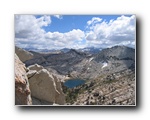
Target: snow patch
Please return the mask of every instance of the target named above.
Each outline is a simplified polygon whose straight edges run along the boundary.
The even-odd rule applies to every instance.
[[[109,64],[105,62],[105,64],[104,62],[102,68],[106,67],[106,66]]]
[[[95,58],[93,57],[89,59],[89,63],[90,62]]]

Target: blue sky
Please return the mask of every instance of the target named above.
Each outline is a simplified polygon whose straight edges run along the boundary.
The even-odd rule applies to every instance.
[[[116,45],[124,45],[132,47],[136,46],[135,45],[135,25],[136,19],[134,15],[16,15],[15,18],[15,44],[20,47],[23,48],[29,48],[50,49],[75,48],[94,47],[98,47],[103,48],[110,47]]]
[[[48,32],[49,31],[54,32],[56,31],[64,33],[65,32],[71,31],[73,29],[80,29],[84,31],[85,30],[86,30],[87,21],[91,20],[94,17],[98,17],[103,19],[108,22],[112,19],[115,19],[121,15],[65,15],[60,19],[59,19],[53,16],[51,17],[52,23],[45,27],[42,28],[46,29],[44,30]],[[130,15],[125,15],[128,16],[132,16]]]

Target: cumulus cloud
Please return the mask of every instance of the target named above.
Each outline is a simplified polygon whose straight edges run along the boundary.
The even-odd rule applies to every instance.
[[[91,20],[87,21],[87,24],[90,25],[92,24],[93,25],[97,23],[102,21],[102,19],[97,17],[93,17]]]
[[[36,16],[30,15],[15,15],[15,42],[17,46],[24,47],[30,47],[34,46],[33,47],[38,44],[42,43],[44,34],[45,34],[45,32],[42,28],[42,27],[47,26],[51,23],[51,19],[50,16],[42,16],[38,18],[34,17]]]
[[[79,29],[72,29],[74,30],[65,33],[53,32],[48,32],[45,34],[45,38],[47,42],[49,41],[53,41],[55,48],[62,47],[62,48],[65,47],[71,48],[72,47],[78,43],[78,41],[82,41],[85,36],[84,32]]]
[[[42,27],[47,26],[51,23],[51,19],[50,16],[43,16],[39,18],[34,17],[36,16],[30,15],[16,15],[15,18],[15,38],[21,38],[33,40],[37,40],[37,39],[42,37],[45,32],[42,28]]]
[[[100,21],[102,22],[98,23],[99,22],[95,23],[93,17],[92,20],[91,20],[87,22],[87,28],[89,28],[89,29],[86,33],[86,39],[88,44],[97,45],[94,43],[99,43],[100,45],[105,47],[117,45],[131,45],[133,46],[135,42],[135,17],[134,15],[132,16],[123,16],[119,17],[115,20],[106,21],[101,19]]]
[[[49,16],[43,16],[36,18],[35,16],[31,15],[16,15],[15,18],[15,44],[23,48],[37,48],[41,49],[45,48],[50,49],[57,49],[67,47],[71,47],[79,43],[77,42],[82,40],[85,36],[84,32],[79,29],[74,29],[70,31],[65,33],[55,32],[47,32],[42,28],[45,26],[49,26],[47,25],[51,24],[51,17]]]
[[[47,49],[51,49],[70,48],[80,48],[92,46],[97,47],[110,47],[116,45],[121,45],[134,46],[135,44],[135,16],[121,16],[114,20],[107,21],[102,19],[103,18],[94,17],[90,20],[87,21],[87,26],[85,31],[83,31],[79,29],[73,29],[70,31],[63,33],[57,32],[45,31],[44,27],[49,25],[53,23],[51,20],[51,16],[46,15],[37,17],[33,15],[15,15],[15,44],[20,47],[25,48],[32,48]],[[63,16],[57,15],[54,16],[59,19]]]

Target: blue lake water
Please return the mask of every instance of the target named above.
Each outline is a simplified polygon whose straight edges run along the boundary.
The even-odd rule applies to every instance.
[[[64,84],[66,87],[71,88],[75,87],[79,85],[81,85],[85,83],[85,80],[77,79],[70,79],[72,80],[67,80]]]

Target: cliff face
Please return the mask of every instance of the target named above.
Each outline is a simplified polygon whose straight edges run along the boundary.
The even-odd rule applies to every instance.
[[[27,70],[25,66],[19,59],[17,55],[15,53],[15,105],[31,105],[32,103],[31,97],[31,93],[29,87],[28,79],[26,75],[26,70]]]
[[[27,74],[29,80],[30,88],[32,93],[32,97],[35,98],[33,103],[38,104],[45,104],[42,101],[43,101],[48,104],[54,104],[54,103],[62,105],[65,103],[65,97],[62,91],[61,84],[56,75],[54,75],[49,72],[41,66],[36,64],[28,67],[29,71]],[[40,102],[37,102],[37,101],[41,101]],[[35,99],[36,101],[35,103]]]

